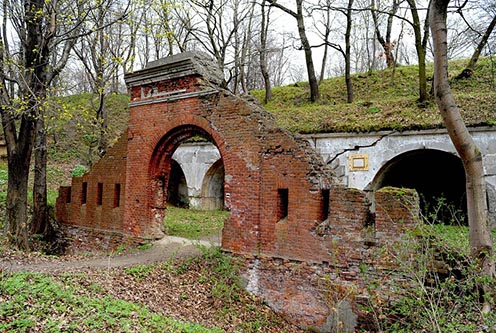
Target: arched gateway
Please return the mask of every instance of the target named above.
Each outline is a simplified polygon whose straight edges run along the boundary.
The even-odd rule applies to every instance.
[[[375,212],[371,214],[365,193],[334,184],[331,172],[321,158],[304,139],[298,138],[277,127],[272,116],[254,103],[234,96],[220,87],[223,81],[222,72],[213,61],[201,54],[186,53],[152,62],[144,69],[125,76],[130,94],[130,114],[129,127],[112,149],[82,177],[73,177],[72,187],[62,187],[57,202],[57,217],[77,239],[95,244],[93,240],[113,246],[123,239],[156,239],[164,236],[162,229],[172,165],[172,154],[183,141],[194,136],[204,137],[218,147],[224,168],[224,197],[231,214],[222,231],[222,248],[227,251],[275,260],[288,260],[315,264],[319,272],[333,272],[333,282],[362,285],[365,280],[361,273],[361,264],[374,262],[371,246],[390,242],[416,223],[415,217],[418,211],[414,193],[402,191],[397,196],[394,191],[378,192],[375,199]],[[285,303],[281,310],[303,325],[323,328],[334,313],[314,288],[312,280],[315,276],[307,266],[305,276],[288,279],[284,274],[276,280],[261,271],[248,280],[253,292],[266,294],[277,307],[279,293],[286,288],[291,288],[295,302]],[[305,315],[300,307],[292,307],[298,299],[313,299]]]
[[[126,79],[131,95],[127,150],[126,203],[123,219],[123,228],[126,233],[141,237],[158,238],[163,236],[161,229],[166,208],[166,193],[172,154],[181,143],[194,136],[204,137],[219,149],[224,168],[224,183],[225,201],[230,210],[230,219],[224,224],[222,248],[235,252],[250,253],[259,251],[284,256],[305,257],[316,250],[307,249],[314,227],[321,222],[323,202],[322,191],[329,191],[331,184],[331,176],[325,165],[303,140],[298,140],[288,133],[276,127],[272,117],[262,109],[219,88],[223,78],[221,72],[206,58],[200,55],[183,54],[152,63],[143,70],[127,75]],[[287,211],[287,221],[277,224],[280,210]],[[279,197],[284,190],[288,198],[281,203]],[[293,232],[301,227],[301,232]]]

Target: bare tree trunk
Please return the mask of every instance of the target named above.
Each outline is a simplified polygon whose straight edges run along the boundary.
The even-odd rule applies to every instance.
[[[486,197],[486,187],[484,176],[482,154],[474,142],[462,118],[450,89],[447,69],[448,65],[447,48],[447,32],[446,19],[449,0],[433,0],[430,7],[430,24],[432,33],[434,49],[434,84],[436,101],[451,139],[464,165],[466,177],[467,207],[470,233],[469,238],[472,257],[479,262],[482,276],[494,277],[493,246],[488,226],[488,211]],[[484,307],[484,311],[490,311],[487,302]],[[486,285],[484,290],[488,292]]]
[[[324,50],[322,58],[321,68],[319,80],[319,85],[323,82],[325,74],[327,60],[328,54],[329,42],[328,44],[330,33],[331,33],[330,24],[331,26],[330,19],[330,15],[331,11],[328,7],[326,11],[325,31],[323,36],[325,41],[324,46]]]
[[[33,190],[33,216],[31,224],[31,234],[41,234],[46,236],[48,221],[47,187],[47,179],[46,175],[47,167],[47,154],[46,143],[47,143],[44,119],[43,115],[39,114],[37,126],[37,133],[35,141],[34,154],[35,164]]]
[[[5,232],[10,243],[22,250],[29,250],[28,226],[27,207],[27,193],[30,158],[26,160],[24,154],[11,154],[8,161],[9,174],[8,181],[8,187],[6,203],[6,217]],[[30,125],[34,127],[35,124]]]
[[[270,7],[268,7],[266,12],[265,4],[266,6],[266,0],[264,0],[261,5],[261,28],[260,35],[261,40],[260,61],[260,68],[261,72],[264,82],[265,91],[264,104],[268,103],[272,96],[271,85],[270,79],[267,67],[267,41],[270,19]]]
[[[318,100],[320,96],[318,82],[315,73],[314,65],[312,57],[312,52],[311,48],[306,32],[304,23],[303,6],[303,0],[296,0],[297,12],[295,12],[277,3],[277,0],[269,0],[270,4],[280,9],[295,18],[297,22],[297,26],[300,38],[302,44],[302,48],[305,54],[306,67],[310,89],[310,99],[313,103]]]
[[[247,79],[250,75],[250,66],[247,66],[251,57],[249,54],[249,50],[252,45],[252,35],[254,12],[256,3],[253,2],[250,9],[248,16],[248,22],[246,30],[244,34],[241,52],[240,71],[240,78],[241,88],[244,95],[249,95],[249,89]]]
[[[108,147],[108,135],[107,137],[108,121],[107,110],[105,106],[105,95],[106,95],[103,91],[103,86],[98,89],[100,90],[98,98],[99,98],[98,102],[98,106],[96,114],[100,129],[99,137],[97,147],[99,157],[103,157],[105,154]]]
[[[470,77],[475,66],[479,58],[481,53],[485,46],[492,32],[496,26],[496,14],[490,23],[476,48],[473,53],[471,58],[466,67],[456,78],[463,78]]]
[[[328,49],[329,47],[327,43],[325,43],[324,46],[324,50],[322,58],[320,75],[319,78],[319,86],[323,81],[325,76],[326,66],[328,54]],[[327,41],[328,34],[326,31],[326,39]]]
[[[419,102],[425,102],[428,98],[427,84],[426,71],[426,43],[428,36],[428,19],[426,19],[426,23],[424,27],[424,37],[422,37],[421,26],[420,20],[417,9],[415,0],[407,0],[409,5],[412,16],[414,33],[415,41],[415,47],[418,59],[419,86]]]
[[[352,103],[354,99],[354,94],[351,79],[351,40],[352,18],[353,0],[349,0],[347,9],[346,14],[346,18],[347,22],[345,36],[345,79],[347,90],[347,102]]]
[[[396,0],[392,0],[392,7],[388,15],[386,34],[385,38],[382,36],[377,15],[377,11],[376,4],[375,0],[371,0],[371,12],[374,24],[375,31],[377,39],[383,48],[386,61],[387,67],[390,68],[395,65],[394,55],[392,54],[393,46],[391,40],[391,35],[393,18],[397,11],[400,3]]]
[[[318,100],[320,95],[319,90],[318,82],[315,73],[314,65],[312,57],[312,52],[310,44],[306,34],[304,22],[303,17],[303,8],[302,4],[303,0],[297,0],[297,15],[296,17],[299,34],[305,55],[307,72],[310,88],[310,99],[313,103]]]

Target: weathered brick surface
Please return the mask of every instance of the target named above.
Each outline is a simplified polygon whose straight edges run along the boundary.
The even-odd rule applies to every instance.
[[[65,253],[79,253],[83,252],[92,253],[111,252],[117,250],[119,246],[132,247],[141,244],[140,239],[125,236],[120,232],[113,232],[108,230],[104,230],[64,224],[62,228],[68,242],[68,246]]]
[[[309,327],[332,330],[333,312],[320,283],[322,276],[327,276],[334,286],[360,288],[365,282],[360,265],[364,262],[372,268],[376,263],[375,249],[393,240],[414,224],[418,198],[411,192],[390,190],[377,192],[375,200],[376,211],[372,213],[364,192],[333,184],[331,172],[319,156],[306,142],[277,127],[272,115],[253,103],[235,96],[208,82],[193,70],[195,66],[182,59],[183,75],[168,62],[162,75],[159,68],[148,68],[127,76],[131,99],[129,127],[114,147],[84,177],[74,177],[71,188],[61,188],[57,206],[57,217],[66,224],[92,230],[74,238],[86,243],[91,235],[111,245],[117,238],[150,239],[162,237],[163,218],[166,212],[167,190],[172,154],[182,141],[196,135],[206,137],[216,145],[221,155],[225,171],[224,191],[230,214],[222,233],[222,248],[226,251],[256,258],[246,264],[249,283],[277,309]],[[261,261],[257,277],[253,276],[253,260]],[[116,207],[116,184],[120,184],[120,198]],[[354,306],[352,297],[348,297],[350,308]],[[85,199],[83,187],[88,187]]]
[[[411,189],[401,189],[388,187],[378,190],[375,194],[376,205],[375,228],[377,238],[384,242],[395,240],[407,230],[413,228],[418,222],[419,210],[419,199],[416,191]]]
[[[125,132],[114,146],[107,153],[103,158],[93,165],[90,171],[81,177],[73,177],[71,187],[61,187],[59,190],[59,196],[56,203],[56,209],[57,219],[65,224],[79,226],[112,233],[118,233],[123,234],[123,217],[125,201],[126,174],[127,132]],[[83,184],[86,184],[86,197],[84,202]],[[98,184],[102,184],[100,194]],[[99,195],[101,200],[96,200]],[[120,188],[120,191],[115,188]]]

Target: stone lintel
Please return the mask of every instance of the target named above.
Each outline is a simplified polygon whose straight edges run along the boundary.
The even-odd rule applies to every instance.
[[[223,72],[215,61],[205,53],[201,52],[185,52],[180,54],[156,60],[148,63],[144,69],[130,73],[126,73],[124,77],[128,87],[139,86],[161,81],[180,78],[185,76],[198,75],[210,82],[216,85],[220,85],[224,80]]]

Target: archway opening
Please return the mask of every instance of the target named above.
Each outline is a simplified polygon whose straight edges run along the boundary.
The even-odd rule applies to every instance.
[[[189,204],[188,187],[185,175],[180,165],[176,160],[172,159],[171,162],[171,167],[167,191],[167,201],[169,205],[173,205],[177,207],[184,208],[189,208]]]
[[[158,222],[162,218],[165,234],[199,240],[206,240],[216,243],[220,243],[223,226],[230,213],[222,209],[224,205],[207,210],[197,203],[201,200],[202,185],[205,175],[214,163],[219,170],[224,170],[223,161],[213,139],[201,128],[191,125],[179,127],[165,135],[156,147],[150,170],[151,176],[151,188],[153,200],[151,209],[154,217]],[[217,200],[224,203],[224,173],[215,172],[213,177],[217,185],[210,188],[217,190]],[[204,151],[209,149],[215,151],[213,158]]]
[[[224,167],[222,159],[220,159],[211,166],[205,175],[204,179],[203,179],[201,196],[202,202],[202,209],[209,210],[216,210],[225,208],[224,193],[224,180],[225,174]]]
[[[420,207],[423,215],[431,221],[438,223],[457,225],[466,225],[467,221],[466,195],[465,191],[465,175],[463,165],[460,159],[453,154],[438,150],[428,149],[422,149],[408,152],[400,155],[389,161],[378,173],[374,181],[376,190],[387,186],[413,188],[418,192],[420,199]]]

